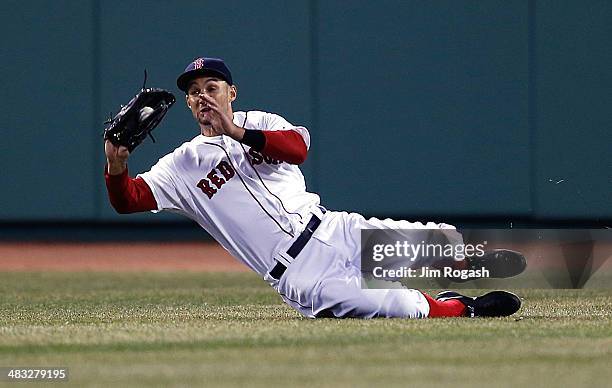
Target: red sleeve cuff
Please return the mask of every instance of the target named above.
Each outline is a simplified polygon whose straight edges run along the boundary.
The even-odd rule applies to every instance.
[[[126,168],[123,173],[116,175],[112,175],[108,173],[108,166],[105,166],[105,178],[109,199],[112,205],[117,212],[122,214],[155,210],[158,208],[155,198],[148,184],[141,178],[134,179],[129,177],[128,169]]]

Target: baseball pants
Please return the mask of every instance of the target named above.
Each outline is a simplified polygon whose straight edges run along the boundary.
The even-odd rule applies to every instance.
[[[443,231],[450,241],[462,241],[460,234],[451,225],[430,223],[426,225],[388,219],[382,220],[375,218],[365,219],[361,214],[329,211],[322,218],[321,224],[299,254],[291,261],[283,275],[278,281],[268,274],[264,278],[281,296],[284,301],[306,317],[371,318],[379,317],[420,318],[428,317],[429,305],[422,293],[417,290],[406,288],[397,282],[391,283],[384,289],[372,289],[362,288],[361,275],[361,229],[410,229],[414,231],[409,237],[417,243],[429,235],[426,229],[437,229]],[[417,261],[415,265],[428,265]]]

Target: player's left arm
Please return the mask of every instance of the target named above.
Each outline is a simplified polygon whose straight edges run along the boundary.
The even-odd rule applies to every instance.
[[[306,159],[310,143],[310,136],[308,131],[305,127],[292,125],[282,117],[276,114],[270,113],[266,113],[262,115],[258,128],[262,128],[264,130],[246,130],[242,142],[250,146],[264,155],[287,162],[291,164],[302,164]]]
[[[306,160],[307,154],[307,146],[305,141],[301,134],[291,129],[287,130],[278,130],[274,131],[270,130],[258,130],[246,129],[241,142],[260,152],[264,155],[292,164],[300,165]]]

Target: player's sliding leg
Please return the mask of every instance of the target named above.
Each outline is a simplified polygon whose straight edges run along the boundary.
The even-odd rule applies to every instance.
[[[411,222],[400,220],[370,218],[366,219],[360,215],[352,213],[344,215],[344,220],[348,225],[352,225],[355,236],[353,238],[359,242],[358,235],[362,229],[378,230],[378,239],[384,240],[386,239],[390,242],[399,241],[411,243],[417,246],[421,243],[444,245],[448,244],[457,245],[464,245],[463,236],[451,225],[445,224]],[[466,256],[464,260],[456,260],[452,258],[430,257],[419,257],[418,261],[411,264],[412,268],[429,267],[441,269],[447,267],[459,270],[472,270],[480,272],[483,268],[487,270],[489,278],[506,278],[516,276],[523,272],[526,267],[526,259],[521,253],[506,249],[495,249],[486,252],[482,255]],[[401,258],[385,259],[385,267],[391,269],[395,266],[406,266],[406,260]],[[448,277],[447,279],[456,282],[466,282],[474,278]]]
[[[464,317],[490,317],[509,316],[518,311],[521,305],[520,299],[514,294],[504,291],[493,291],[478,297],[468,297],[453,291],[446,291],[439,294],[435,299],[423,292],[412,289],[362,289],[356,279],[328,279],[323,282],[313,301],[313,315],[318,318],[415,318]]]
[[[427,318],[430,309],[428,301],[422,293],[417,290],[411,289],[362,289],[357,278],[326,279],[322,284],[313,301],[313,308],[314,316],[318,318],[420,318]]]

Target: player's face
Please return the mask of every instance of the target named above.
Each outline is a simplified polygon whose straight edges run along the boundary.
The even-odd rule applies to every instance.
[[[225,81],[215,77],[201,77],[193,80],[188,87],[186,96],[187,104],[191,111],[195,120],[202,126],[209,127],[211,124],[211,111],[203,96],[205,95],[215,100],[219,106],[226,114],[231,115],[232,111],[231,103],[236,99],[236,87],[230,85]]]

